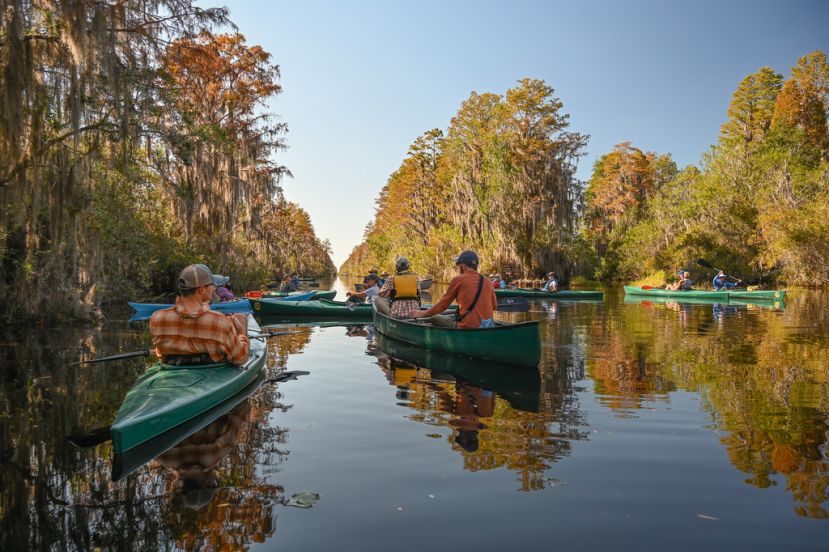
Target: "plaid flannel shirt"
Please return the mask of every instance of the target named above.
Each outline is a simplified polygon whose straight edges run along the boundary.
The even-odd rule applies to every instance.
[[[176,304],[172,307],[154,312],[150,320],[150,327],[153,343],[160,358],[170,355],[185,355],[207,353],[213,362],[227,361],[233,364],[240,365],[247,361],[249,354],[249,338],[245,335],[240,335],[233,323],[226,315],[210,310],[209,303],[203,303],[200,309],[196,312],[186,310],[177,297]]]

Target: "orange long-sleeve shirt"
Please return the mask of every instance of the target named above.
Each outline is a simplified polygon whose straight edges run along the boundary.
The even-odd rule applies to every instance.
[[[444,312],[454,300],[458,303],[460,316],[466,313],[476,296],[481,276],[477,271],[467,270],[464,274],[454,277],[450,283],[447,291],[438,302],[426,311],[425,315],[430,316]],[[497,300],[493,286],[489,279],[484,277],[480,296],[473,310],[458,323],[458,328],[479,328],[483,320],[491,319],[497,304]]]

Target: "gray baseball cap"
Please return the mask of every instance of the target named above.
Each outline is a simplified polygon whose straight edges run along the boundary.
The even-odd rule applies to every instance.
[[[215,286],[226,284],[230,278],[220,275],[214,275],[210,269],[205,264],[193,264],[184,268],[179,275],[178,284],[180,289],[194,289],[202,286],[211,284]]]

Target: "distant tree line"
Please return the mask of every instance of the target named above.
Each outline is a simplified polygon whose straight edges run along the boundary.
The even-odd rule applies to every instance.
[[[329,244],[317,238],[306,212],[283,198],[280,183],[289,170],[273,161],[274,154],[283,149],[286,126],[262,111],[267,99],[280,92],[279,69],[261,47],[248,45],[240,34],[213,34],[212,28],[233,28],[226,9],[201,9],[190,0],[0,0],[0,293],[4,298],[3,319],[19,316],[29,319],[90,317],[101,303],[172,291],[176,270],[193,261],[207,262],[215,271],[230,274],[238,287],[258,285],[278,272],[333,273]]]
[[[380,194],[376,216],[340,271],[357,274],[371,267],[390,267],[396,254],[410,255],[422,272],[448,276],[452,254],[466,247],[480,251],[485,272],[513,265],[523,276],[539,276],[551,268],[566,276],[626,280],[647,279],[657,283],[672,278],[677,269],[696,267],[696,259],[703,258],[750,281],[780,281],[798,285],[820,284],[829,268],[829,139],[826,132],[829,109],[829,67],[824,52],[815,51],[799,59],[787,79],[766,66],[742,80],[734,93],[718,143],[702,156],[701,164],[679,170],[669,154],[646,153],[625,141],[596,160],[589,183],[581,183],[573,176],[588,136],[570,131],[561,103],[543,81],[524,79],[504,96],[473,93],[452,120],[446,136],[437,128],[419,137]]]

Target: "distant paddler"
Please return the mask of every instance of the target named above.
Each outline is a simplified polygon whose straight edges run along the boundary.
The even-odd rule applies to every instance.
[[[542,290],[548,292],[557,292],[559,289],[559,278],[556,272],[552,271],[547,273],[547,280],[543,286]]]
[[[682,291],[687,291],[692,290],[692,286],[691,275],[689,271],[680,271],[679,276],[680,276],[679,281],[673,284],[667,285],[665,289],[673,291],[681,290]]]
[[[347,301],[355,303],[367,301],[371,304],[378,295],[380,290],[378,284],[379,279],[376,273],[369,273],[364,279],[364,289],[361,291],[348,291],[347,294],[348,298]]]
[[[210,302],[215,286],[224,281],[224,277],[216,275],[204,264],[194,264],[184,268],[178,278],[179,295],[174,306],[154,312],[149,323],[153,344],[159,357],[165,363],[184,366],[224,362],[240,365],[248,361],[250,340],[247,335],[247,315],[240,313],[229,315],[210,310]]]
[[[724,271],[720,270],[713,280],[712,283],[715,291],[726,290],[732,289],[737,287],[740,280],[730,281],[735,279],[726,275]]]
[[[491,281],[477,272],[479,262],[477,254],[470,250],[463,252],[455,258],[455,264],[460,274],[453,278],[446,293],[430,309],[413,313],[413,318],[432,317],[432,322],[435,326],[470,329],[475,328],[488,328],[494,326],[493,313],[497,305],[496,295]],[[453,301],[457,301],[458,307],[455,316],[444,316],[439,314],[448,308]]]

